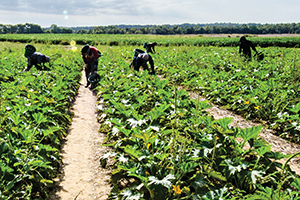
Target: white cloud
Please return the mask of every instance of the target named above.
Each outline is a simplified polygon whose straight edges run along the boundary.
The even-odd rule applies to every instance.
[[[94,26],[105,25],[128,24],[168,24],[191,23],[208,23],[221,22],[244,23],[256,22],[257,23],[284,23],[297,22],[300,17],[300,5],[297,0],[287,0],[283,1],[279,0],[254,0],[250,1],[242,0],[168,0],[106,0],[96,0],[92,1],[80,0],[45,0],[41,1],[25,0],[11,0],[2,2],[1,1],[0,10],[1,23],[5,24],[30,23],[40,24],[43,27],[48,27],[52,24],[56,24],[60,26]]]

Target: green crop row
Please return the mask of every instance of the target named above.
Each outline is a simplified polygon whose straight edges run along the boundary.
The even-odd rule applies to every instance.
[[[89,35],[83,34],[0,34],[0,41],[5,41],[27,43],[61,44],[66,45],[70,44],[71,41],[76,41],[77,44],[82,45],[86,44],[97,45],[124,46],[130,45],[133,46],[142,46],[146,42],[157,42],[159,46],[218,46],[222,47],[227,46],[231,46],[231,47],[239,45],[239,37],[204,37],[200,35],[155,35],[136,35],[97,34]],[[281,47],[298,47],[300,43],[300,37],[251,37],[251,41],[256,45],[262,47],[276,46]]]
[[[80,56],[71,51],[66,51],[62,48],[50,46],[44,46],[38,45],[37,48],[47,55],[56,55],[56,59],[53,60],[49,71],[39,71],[34,67],[28,72],[22,72],[26,65],[26,59],[24,56],[24,45],[9,43],[1,43],[0,50],[0,156],[0,199],[47,199],[50,190],[53,185],[53,180],[57,175],[61,159],[59,154],[59,150],[61,145],[61,140],[65,137],[73,115],[70,109],[73,100],[78,90],[82,67],[78,64]]]
[[[114,169],[111,180],[113,187],[110,194],[111,199],[245,199],[299,199],[300,185],[300,178],[289,169],[288,162],[296,155],[284,155],[280,153],[271,151],[270,145],[257,137],[263,126],[242,129],[230,127],[231,119],[227,118],[216,120],[204,110],[210,106],[207,101],[191,100],[186,91],[177,89],[178,85],[185,82],[178,82],[185,75],[190,75],[192,70],[188,64],[193,62],[196,76],[199,77],[199,73],[203,73],[201,68],[196,71],[197,63],[214,53],[211,49],[205,54],[198,54],[191,49],[182,49],[182,53],[175,49],[161,49],[158,54],[154,54],[157,71],[164,74],[167,79],[162,80],[145,72],[137,73],[130,70],[128,64],[133,52],[121,47],[109,48],[102,60],[99,70],[101,80],[97,88],[99,101],[98,105],[99,119],[101,123],[100,131],[108,133],[104,145],[112,147],[112,151],[106,153],[100,160],[103,167],[107,167],[108,163],[114,163],[110,166]],[[176,73],[171,70],[177,68],[177,62],[185,63]],[[283,158],[288,158],[284,165],[277,161]],[[199,86],[209,78],[199,81]],[[211,65],[217,66],[218,61],[214,61]],[[107,162],[111,158],[115,162]],[[238,143],[237,138],[242,138]],[[192,56],[197,54],[197,58]],[[246,148],[247,144],[251,148]]]
[[[285,155],[271,151],[269,145],[257,137],[261,130],[262,126],[243,129],[230,127],[231,118],[215,120],[204,111],[210,105],[205,101],[191,100],[186,91],[177,89],[178,85],[186,86],[186,90],[202,94],[212,101],[252,119],[264,120],[275,129],[282,130],[285,136],[295,141],[299,138],[298,69],[298,49],[269,48],[263,49],[265,60],[246,62],[237,53],[238,49],[229,47],[198,47],[180,46],[159,46],[153,56],[157,72],[167,79],[163,80],[145,73],[133,73],[128,66],[133,54],[133,47],[122,46],[118,47],[100,46],[100,50],[103,54],[99,68],[99,73],[102,79],[97,88],[99,100],[99,119],[102,123],[100,131],[107,132],[106,145],[112,147],[112,151],[104,155],[100,161],[104,168],[107,164],[107,160],[110,156],[115,160],[113,165],[111,198],[128,199],[290,199],[299,199],[300,179],[289,167],[288,162],[296,155]],[[0,182],[0,197],[4,199],[46,199],[58,169],[60,140],[65,134],[73,114],[69,110],[78,88],[78,82],[81,76],[80,55],[79,51],[64,51],[62,47],[49,45],[50,41],[47,45],[36,45],[40,51],[53,58],[51,71],[38,71],[34,68],[25,73],[19,73],[25,68],[24,45],[7,43],[0,47],[0,91],[0,149],[1,159]],[[283,158],[288,158],[284,164],[277,162]]]
[[[165,49],[159,54],[155,55],[155,61],[159,64],[158,71],[166,77],[178,85],[182,85],[190,90],[201,94],[211,101],[233,111],[242,115],[248,119],[254,119],[267,124],[271,128],[277,131],[279,135],[299,144],[300,134],[300,119],[299,114],[300,108],[299,97],[300,61],[298,49],[276,48],[278,47],[266,48],[262,50],[265,56],[264,60],[258,61],[254,58],[249,62],[245,62],[243,58],[237,53],[238,49],[234,48],[202,47],[204,48],[187,48]]]

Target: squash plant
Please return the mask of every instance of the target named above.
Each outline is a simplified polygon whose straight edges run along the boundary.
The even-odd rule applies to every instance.
[[[23,51],[24,47],[17,44],[14,48],[10,48],[9,54],[5,51],[0,51],[2,64],[0,67],[1,96],[0,111],[1,118],[0,125],[0,152],[1,158],[0,183],[0,199],[47,199],[53,183],[52,179],[56,177],[58,171],[59,163],[61,159],[59,155],[60,142],[66,134],[73,115],[69,110],[71,106],[78,89],[82,66],[78,66],[80,57],[73,52],[57,49],[57,47],[48,46],[47,50],[42,44],[39,48],[45,48],[45,55],[60,53],[60,57],[53,61],[50,71],[38,71],[34,67],[28,72],[22,72],[26,64],[26,60],[23,55]]]
[[[108,158],[114,159],[113,169],[111,181],[113,185],[110,198],[127,199],[212,199],[227,198],[246,199],[262,193],[269,195],[262,188],[276,188],[276,191],[283,193],[292,184],[298,185],[297,175],[290,170],[287,164],[283,165],[276,161],[292,156],[272,152],[269,145],[257,137],[261,130],[261,126],[244,129],[230,127],[231,119],[227,118],[216,120],[207,114],[205,109],[211,106],[208,103],[190,99],[186,91],[177,89],[178,82],[186,73],[175,71],[182,74],[179,79],[172,73],[173,66],[165,73],[171,73],[172,77],[162,80],[145,72],[135,72],[126,67],[124,60],[120,60],[119,48],[115,48],[115,53],[111,54],[107,61],[99,71],[102,77],[101,82],[97,88],[99,100],[99,119],[102,123],[100,130],[108,134],[104,145],[112,147],[112,151],[106,153],[101,159],[102,166],[106,167]],[[298,189],[294,188],[288,194],[294,198],[298,197]],[[241,138],[242,143],[237,142],[237,138]],[[247,144],[250,148],[246,149]]]
[[[176,49],[163,50],[161,55],[156,57],[156,62],[163,63],[159,70],[166,78],[168,78],[178,85],[186,86],[185,88],[201,94],[211,101],[224,107],[232,110],[248,119],[254,119],[266,122],[270,127],[277,131],[279,135],[294,142],[299,142],[299,118],[295,118],[295,113],[290,110],[297,105],[299,99],[297,95],[299,91],[299,64],[298,49],[293,49],[267,48],[263,50],[266,58],[262,61],[253,60],[249,62],[245,62],[237,53],[238,49],[226,47],[226,48],[209,47],[195,48],[185,48],[176,47]],[[283,115],[294,115],[292,120],[288,117],[280,117]]]

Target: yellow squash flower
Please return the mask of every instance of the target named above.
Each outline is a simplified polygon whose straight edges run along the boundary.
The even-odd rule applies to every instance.
[[[172,185],[173,187],[173,191],[177,194],[181,194],[182,190],[181,190],[179,185],[176,186]]]
[[[148,150],[149,148],[151,144],[152,143],[144,143],[144,145],[145,145]]]

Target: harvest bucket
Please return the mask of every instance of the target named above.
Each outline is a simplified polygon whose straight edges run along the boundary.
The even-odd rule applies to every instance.
[[[88,81],[92,83],[98,83],[100,80],[100,76],[97,74],[93,74],[88,77]]]
[[[139,55],[137,54],[144,53],[146,52],[140,49],[134,49],[134,57],[137,57]]]
[[[33,45],[27,44],[25,47],[25,52],[24,56],[27,57],[29,56],[36,51],[36,49]]]

